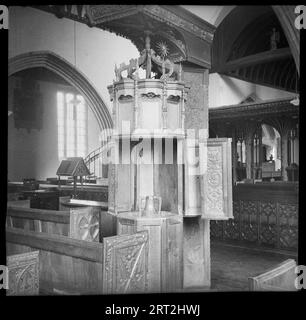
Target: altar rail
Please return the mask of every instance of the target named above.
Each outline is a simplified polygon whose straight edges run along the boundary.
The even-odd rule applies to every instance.
[[[298,246],[298,184],[292,183],[262,183],[258,184],[240,184],[233,187],[233,210],[234,218],[227,221],[211,221],[211,236],[213,240],[220,240],[228,243],[266,248],[278,251],[293,251],[297,252]]]

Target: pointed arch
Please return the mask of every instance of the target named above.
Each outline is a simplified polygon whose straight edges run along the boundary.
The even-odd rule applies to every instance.
[[[97,120],[101,130],[111,129],[113,125],[112,119],[109,111],[103,100],[94,87],[83,73],[78,70],[69,62],[58,55],[50,51],[35,51],[18,55],[9,59],[8,72],[8,77],[20,71],[27,69],[39,67],[43,67],[55,73],[60,76],[73,86],[83,95],[89,106],[92,110]]]

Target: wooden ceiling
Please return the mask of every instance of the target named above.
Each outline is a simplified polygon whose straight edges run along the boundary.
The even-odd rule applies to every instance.
[[[149,33],[151,40],[151,48],[155,51],[160,43],[166,44],[169,50],[168,58],[175,62],[186,62],[197,65],[198,67],[211,68],[211,45],[213,38],[215,27],[192,13],[179,6],[167,5],[100,5],[56,5],[34,6],[33,7],[53,14],[59,18],[67,18],[86,24],[90,27],[96,27],[116,34],[131,40],[140,52],[145,48],[145,35]]]
[[[216,72],[243,80],[292,92],[299,92],[299,79],[294,60],[289,47],[288,42],[281,26],[272,8],[268,6],[240,6],[235,9],[227,16],[216,30],[212,50],[212,67],[211,72]],[[274,28],[278,36],[276,48],[272,49],[271,42],[271,37]]]

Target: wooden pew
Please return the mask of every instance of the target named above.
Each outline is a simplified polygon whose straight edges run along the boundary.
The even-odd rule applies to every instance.
[[[148,266],[148,232],[144,231],[131,235],[126,235],[104,238],[102,243],[79,240],[60,235],[48,234],[39,232],[7,227],[6,233],[7,249],[7,254],[12,255],[39,250],[39,267],[40,271],[39,275],[40,291],[41,294],[66,294],[70,295],[77,294],[100,294],[148,292],[147,270]]]
[[[45,210],[41,209],[27,208],[19,206],[8,206],[7,211],[7,217],[6,222],[8,227],[20,228],[21,229],[40,232],[45,232],[45,233],[62,235],[69,236],[69,231],[70,215],[69,211],[65,211]]]
[[[14,206],[23,207],[30,208],[30,200],[12,200],[7,202],[7,207]]]
[[[293,291],[297,290],[295,287],[295,280],[298,274],[295,274],[296,263],[294,259],[289,259],[268,270],[264,273],[255,277],[249,277],[249,287],[250,291]]]
[[[83,227],[79,225],[83,216],[87,220],[90,214],[97,214],[96,211],[91,213],[91,208],[83,206],[78,207],[73,210],[68,210],[68,209],[59,211],[40,209],[25,207],[26,203],[22,203],[22,201],[8,203],[7,214],[7,226],[11,227],[20,228],[26,230],[69,236],[73,238],[82,238],[82,234],[85,234],[79,229]],[[116,235],[116,218],[105,211],[96,208],[99,212],[99,224],[98,228],[101,236],[96,239],[102,242],[104,237],[112,236]],[[91,237],[88,237],[87,241],[92,241]],[[89,220],[89,224],[93,222]],[[90,230],[91,233],[94,230]]]

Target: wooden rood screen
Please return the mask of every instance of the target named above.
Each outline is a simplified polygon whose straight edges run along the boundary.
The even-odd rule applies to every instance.
[[[11,255],[39,250],[39,273],[40,293],[45,294],[91,294],[139,292],[145,292],[147,287],[147,245],[148,239],[147,230],[133,235],[127,235],[105,238],[105,243],[91,242],[68,238],[64,236],[37,232],[8,227],[6,232],[7,246],[7,254]]]

